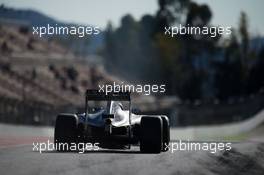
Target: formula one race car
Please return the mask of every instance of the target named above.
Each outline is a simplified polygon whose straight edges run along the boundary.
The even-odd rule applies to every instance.
[[[140,151],[144,153],[159,153],[162,151],[167,151],[170,138],[170,130],[168,117],[163,115],[139,115],[131,112],[131,106],[130,93],[126,92],[110,93],[106,94],[95,90],[86,90],[85,113],[81,114],[59,114],[56,119],[54,143],[75,143],[79,142],[88,143],[99,143],[99,147],[110,149],[130,149],[130,145],[140,145]]]

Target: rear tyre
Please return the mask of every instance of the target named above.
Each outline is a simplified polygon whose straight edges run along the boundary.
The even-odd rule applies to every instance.
[[[70,149],[71,143],[75,143],[77,139],[77,129],[78,117],[74,114],[61,114],[57,116],[55,127],[54,138],[54,143],[56,143],[56,147],[57,151],[70,151]]]
[[[161,116],[162,120],[163,128],[163,146],[162,151],[165,152],[169,150],[170,135],[170,131],[169,120],[167,116]]]
[[[141,118],[140,141],[140,151],[144,153],[160,153],[162,149],[163,143],[163,138],[162,140],[163,134],[162,120],[161,117],[156,117],[144,116]]]

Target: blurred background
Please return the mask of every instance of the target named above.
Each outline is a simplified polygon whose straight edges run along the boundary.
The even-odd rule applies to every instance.
[[[217,136],[240,139],[254,130],[259,134],[263,133],[262,124],[264,120],[264,115],[262,111],[264,104],[264,25],[261,12],[264,2],[260,0],[248,1],[235,0],[231,2],[227,0],[220,1],[198,0],[147,0],[143,2],[139,0],[130,1],[126,0],[95,1],[55,1],[15,0],[11,1],[0,0],[0,123],[53,126],[55,122],[56,115],[60,112],[83,112],[85,88],[98,88],[98,84],[117,82],[125,82],[129,84],[166,84],[166,94],[160,94],[147,96],[135,94],[133,100],[133,105],[143,113],[166,114],[170,119],[171,125],[174,129],[175,135],[185,135],[185,138],[213,137]],[[77,36],[61,35],[52,35],[42,38],[32,35],[32,26],[45,26],[48,24],[62,26],[100,26],[100,35],[92,35],[81,38]],[[164,34],[164,27],[178,24],[193,26],[213,26],[232,27],[232,35],[218,35],[214,39],[208,35],[179,35],[172,38]],[[0,125],[4,131],[5,125]]]

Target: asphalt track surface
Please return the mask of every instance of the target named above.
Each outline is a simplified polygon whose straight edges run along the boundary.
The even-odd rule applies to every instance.
[[[15,135],[12,133],[8,135],[2,133],[3,130],[8,130],[0,124],[0,175],[13,175],[17,174],[22,175],[41,174],[39,175],[54,174],[61,174],[65,175],[80,174],[91,174],[95,175],[110,174],[124,174],[128,175],[133,174],[143,175],[147,174],[152,175],[167,175],[183,175],[187,174],[194,175],[202,175],[206,174],[213,175],[223,174],[230,175],[264,175],[264,142],[257,140],[251,140],[243,142],[232,143],[232,147],[231,151],[223,151],[213,154],[206,151],[177,151],[173,153],[169,152],[158,154],[144,154],[140,153],[138,148],[133,146],[131,150],[107,150],[101,149],[98,151],[87,151],[82,154],[75,152],[65,152],[61,153],[53,150],[40,153],[37,151],[33,151],[33,147],[32,142],[44,142],[51,138],[42,133],[34,133],[30,136],[24,133],[18,128],[19,133]]]

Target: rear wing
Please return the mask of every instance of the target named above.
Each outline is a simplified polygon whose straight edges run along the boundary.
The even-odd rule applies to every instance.
[[[92,90],[88,89],[87,91],[86,89],[86,102],[87,100],[100,101],[128,101],[132,100],[130,98],[130,92],[111,92],[106,94],[105,92],[101,92],[97,90]]]

